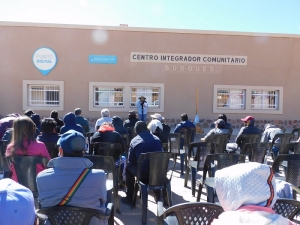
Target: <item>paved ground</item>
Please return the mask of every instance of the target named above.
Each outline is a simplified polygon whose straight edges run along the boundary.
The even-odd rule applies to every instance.
[[[176,167],[172,177],[171,183],[172,193],[173,205],[186,202],[196,202],[196,197],[193,197],[191,193],[191,186],[190,182],[191,178],[191,174],[189,177],[189,181],[187,187],[184,187],[184,174],[182,177],[180,174],[180,161],[178,156]],[[115,225],[130,225],[141,224],[142,218],[142,214],[141,203],[140,199],[137,199],[136,207],[132,209],[128,206],[120,202],[120,206],[121,214],[115,213]],[[148,198],[148,206],[147,225],[153,225],[157,224],[156,214],[157,210],[157,205],[154,201],[153,194],[151,193]],[[232,137],[230,142],[234,142],[235,138],[239,131],[239,129],[234,129]],[[204,192],[201,197],[202,197],[200,201],[206,202],[206,196],[205,189],[203,189]],[[119,192],[119,197],[125,196],[125,192],[121,189]],[[169,166],[170,170],[168,174],[170,175],[173,165],[173,161],[171,161]],[[205,135],[197,135],[195,141],[199,140],[199,139]],[[278,175],[282,176],[283,174],[281,171]],[[206,134],[210,129],[205,129]],[[271,163],[270,159],[268,163]],[[200,175],[197,176],[200,178]]]

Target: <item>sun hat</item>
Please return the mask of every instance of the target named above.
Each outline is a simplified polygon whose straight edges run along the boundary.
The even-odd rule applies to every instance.
[[[69,130],[69,131],[63,134],[57,142],[57,145],[61,145],[60,146],[63,150],[63,152],[70,154],[75,151],[75,152],[79,152],[84,150],[85,148],[86,142],[85,138],[81,133],[74,130]]]
[[[0,225],[20,225],[18,224],[26,225],[33,225],[35,220],[35,211],[34,200],[32,192],[27,188],[23,186],[9,178],[4,179],[0,180]]]
[[[246,117],[241,119],[241,121],[246,122],[252,120],[254,120],[254,117],[250,116],[248,116]]]
[[[157,119],[161,121],[163,119],[164,119],[161,115],[161,114],[156,113],[152,115],[149,116],[155,119]]]
[[[146,97],[142,95],[138,98],[140,99],[142,98],[146,99]]]

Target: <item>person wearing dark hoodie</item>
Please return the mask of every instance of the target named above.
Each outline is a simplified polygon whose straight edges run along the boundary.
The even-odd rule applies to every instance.
[[[35,124],[37,129],[40,131],[41,131],[41,125],[40,116],[37,114],[35,113],[30,116],[30,117]]]
[[[283,133],[283,132],[279,127],[278,129],[275,125],[271,124],[267,123],[269,124],[265,124],[264,129],[265,127],[261,140],[261,142],[267,143],[268,142],[272,142],[273,139],[276,134]],[[274,156],[274,158],[276,158],[278,154],[279,149],[281,141],[280,138],[277,138],[275,141],[274,145],[272,149]]]
[[[65,133],[70,130],[74,130],[83,134],[84,134],[84,130],[83,130],[82,126],[81,126],[77,124],[76,125],[75,118],[75,114],[71,112],[70,112],[65,115],[63,120],[65,125],[61,127],[60,132],[61,134]]]
[[[58,117],[58,112],[56,110],[52,110],[54,111],[51,111],[50,116],[52,118],[55,120],[57,125],[56,126],[56,132],[59,133],[60,133],[60,130],[63,125],[64,127],[64,122],[60,119]]]
[[[129,118],[125,120],[123,125],[125,128],[134,127],[136,123],[136,122],[140,121],[136,118],[136,114],[135,110],[131,110],[133,111],[129,111],[128,117]]]
[[[117,116],[114,116],[112,119],[112,123],[115,129],[115,131],[117,131],[120,135],[124,134],[128,134],[128,133],[127,129],[123,126],[123,122],[121,118]]]

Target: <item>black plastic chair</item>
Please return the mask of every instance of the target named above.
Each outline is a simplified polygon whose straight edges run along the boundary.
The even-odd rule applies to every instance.
[[[89,133],[85,133],[84,136],[85,137],[87,138],[88,142],[89,154],[92,154],[91,139],[91,137],[95,134],[92,132],[87,132]]]
[[[184,203],[176,205],[173,206],[167,209],[163,214],[164,220],[166,224],[171,225],[179,224],[180,225],[193,225],[197,224],[206,225],[210,225],[214,219],[218,218],[219,215],[224,212],[223,208],[219,205],[211,203],[208,203],[198,202],[196,203]]]
[[[265,143],[260,142],[256,143],[246,143],[241,151],[241,153],[239,154],[246,155],[249,157],[249,161],[253,162],[264,163],[266,154],[267,153],[267,149],[270,148],[270,144],[269,143]]]
[[[7,146],[5,142],[1,140],[0,141],[0,171],[4,171],[6,172],[10,171],[9,166],[5,157],[6,146]]]
[[[292,141],[297,141],[299,139],[300,135],[300,128],[294,128],[291,133],[293,136]]]
[[[269,155],[271,154],[274,161],[274,157],[271,150],[274,145],[275,145],[275,142],[279,137],[280,141],[280,145],[279,149],[278,154],[284,154],[285,146],[286,144],[290,143],[291,139],[292,141],[293,136],[292,134],[286,133],[278,133],[280,134],[276,134],[273,139],[271,143],[270,149],[269,152],[268,156]]]
[[[133,201],[132,202],[132,207],[135,207],[138,189],[140,188],[142,200],[142,223],[146,225],[147,216],[148,194],[148,190],[154,190],[159,191],[163,190],[164,196],[170,208],[171,204],[172,206],[172,201],[170,180],[167,178],[167,174],[168,170],[169,160],[173,155],[172,153],[168,152],[153,152],[149,153],[144,153],[140,155],[137,166],[137,177],[134,189]],[[140,179],[141,173],[141,169],[143,164],[146,160],[149,161],[149,179],[148,183],[143,183]],[[157,217],[159,214],[162,210],[162,203],[159,198],[158,207],[158,212]]]
[[[105,173],[112,173],[113,177],[113,186],[114,202],[116,206],[116,212],[119,213],[120,213],[120,206],[118,192],[118,175],[113,158],[110,156],[88,155],[84,155],[84,157],[90,160],[93,164],[92,170],[93,169],[101,169],[105,171]],[[110,202],[110,199],[108,199],[108,202]]]
[[[33,195],[36,199],[38,196],[38,191],[36,183],[36,179],[37,173],[36,166],[37,164],[41,164],[46,168],[47,168],[48,160],[47,158],[39,156],[10,156],[6,158],[8,161],[9,166],[12,163],[14,166],[18,180],[18,183],[28,188],[33,192]]]
[[[91,143],[90,145],[93,150],[94,155],[98,155],[109,156],[113,157],[115,161],[119,160],[121,156],[122,152],[122,147],[120,143],[101,142],[94,142],[96,143]]]
[[[296,193],[300,194],[300,154],[281,154],[277,156],[272,166],[273,172],[275,173],[284,160],[285,161],[288,162],[287,163],[285,171],[285,181],[291,184],[291,186],[293,190],[293,198],[296,199]]]
[[[203,176],[199,186],[197,198],[197,202],[199,202],[202,193],[202,189],[205,184],[209,187],[207,193],[207,202],[213,202],[214,204],[214,190],[211,194],[211,188],[214,188],[214,179],[215,171],[221,169],[240,163],[244,163],[245,161],[245,155],[235,154],[221,153],[223,154],[211,154],[207,155],[204,165],[203,174]],[[210,177],[206,178],[207,174],[208,171],[210,176]],[[212,162],[214,166],[212,168]]]
[[[278,214],[282,215],[283,217],[287,218],[292,221],[300,211],[300,202],[295,200],[289,199],[282,199],[278,198],[272,209]]]
[[[280,154],[289,154],[289,150],[290,151],[294,152],[294,154],[300,154],[300,142],[292,142],[285,144],[283,147],[282,153]]]
[[[215,153],[224,153],[226,149],[226,146],[228,142],[229,137],[230,138],[229,134],[213,134],[215,135],[210,135],[205,142],[212,143],[213,143],[217,144],[215,149],[214,152]]]
[[[239,147],[241,149],[243,149],[243,146],[247,143],[255,143],[260,142],[261,138],[261,134],[241,134],[239,138],[239,140],[243,141],[242,142]]]
[[[192,140],[195,135],[195,128],[190,128],[186,129],[181,129],[179,133],[181,138],[183,138],[184,142],[184,151],[180,152],[181,168],[181,175],[183,175],[184,167],[184,165],[187,166],[187,155],[186,153],[188,152],[189,146],[192,141]]]
[[[110,225],[114,225],[114,215],[113,204],[109,203],[106,208],[106,212],[104,213],[101,211],[93,209],[68,206],[56,206],[39,209],[36,213],[37,216],[40,220],[45,221],[48,219],[50,221],[51,225],[89,225],[89,223],[92,218],[92,217],[96,217],[100,219],[101,220],[108,220],[108,224]],[[44,224],[43,221],[42,224]]]
[[[179,155],[180,157],[180,134],[178,133],[170,133],[169,138],[169,152],[173,153],[174,157],[173,156],[174,162],[174,169],[176,165],[176,160]],[[183,164],[181,167],[181,173],[183,173]],[[181,163],[183,163],[182,161]]]
[[[135,127],[127,127],[126,129],[128,130],[129,138],[130,143],[131,141],[136,135],[134,128]]]
[[[129,134],[121,134],[122,140],[123,138],[124,146],[126,147],[125,152],[127,152],[129,148],[130,143],[130,139]]]
[[[205,160],[208,154],[212,154],[215,148],[216,148],[216,144],[212,143],[202,142],[194,142],[190,144],[190,145],[188,153],[188,164],[186,170],[184,184],[184,188],[185,186],[186,188],[190,171],[191,169],[192,171],[191,185],[192,191],[192,195],[195,196],[196,177],[197,171],[203,171],[204,165]],[[196,157],[192,158],[192,152],[195,151],[195,156]]]
[[[169,144],[167,143],[162,143],[162,148],[163,148],[165,152],[169,152]]]
[[[58,157],[59,147],[56,142],[44,142],[45,145],[51,158],[51,159],[57,157]]]

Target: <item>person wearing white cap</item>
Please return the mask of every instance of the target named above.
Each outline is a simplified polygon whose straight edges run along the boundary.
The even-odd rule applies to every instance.
[[[32,192],[27,188],[23,186],[9,178],[4,179],[0,180],[0,225],[33,225],[35,221],[35,211],[34,200]]]
[[[139,98],[139,101],[137,101],[136,105],[138,109],[139,119],[141,121],[142,121],[146,122],[147,114],[147,112],[148,104],[146,100],[146,97],[141,95]]]
[[[159,138],[161,142],[166,142],[167,144],[167,140],[165,140],[166,138],[164,137],[163,130],[163,126],[161,122],[162,118],[161,114],[156,113],[150,116],[152,119],[148,125],[147,127],[150,132],[151,133]]]
[[[215,176],[215,188],[219,201],[225,212],[212,222],[212,225],[237,224],[242,225],[246,224],[251,225],[290,225],[295,224],[277,213],[272,208],[277,199],[275,177],[272,170],[269,165],[253,162],[242,163],[219,170],[216,171]]]

